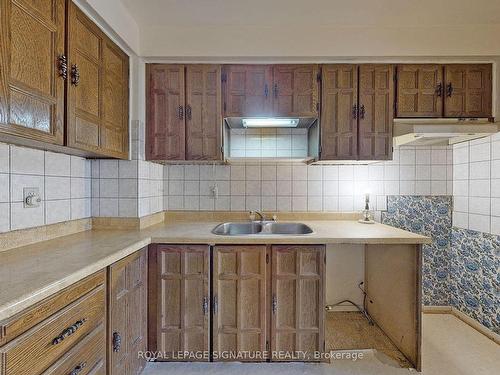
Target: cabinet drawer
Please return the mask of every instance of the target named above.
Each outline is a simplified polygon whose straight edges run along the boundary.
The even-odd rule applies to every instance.
[[[106,340],[104,324],[101,324],[52,366],[43,373],[43,375],[50,375],[69,374],[73,375],[105,374],[105,344]]]
[[[0,322],[0,347],[23,333],[83,296],[100,285],[105,284],[105,271],[100,271],[68,287],[56,294],[47,298],[42,301],[12,317]]]
[[[0,349],[0,375],[16,375],[39,374],[47,368],[90,332],[94,330],[98,325],[104,321],[105,313],[105,287],[101,285],[86,295],[10,342]]]

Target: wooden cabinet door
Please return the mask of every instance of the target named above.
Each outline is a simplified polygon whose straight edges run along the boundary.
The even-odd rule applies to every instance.
[[[0,132],[56,144],[64,144],[64,79],[59,71],[60,65],[59,57],[65,55],[65,0],[0,0],[1,25],[0,30]]]
[[[128,114],[129,110],[129,57],[117,46],[109,39],[109,38],[105,38],[103,45],[103,92],[102,113],[103,113],[100,143],[101,152],[107,155],[122,158],[128,158],[129,138],[129,118]]]
[[[266,299],[266,246],[227,246],[216,246],[213,255],[213,351],[217,353],[224,352],[236,353],[240,351],[247,351],[251,353],[266,351],[267,330],[266,317],[267,304]],[[218,358],[219,361],[225,358]]]
[[[186,160],[220,160],[222,157],[221,149],[222,141],[222,115],[221,72],[221,65],[188,65],[186,68]]]
[[[100,147],[100,135],[103,116],[103,53],[105,37],[101,30],[73,3],[69,0],[69,31],[68,40],[69,56],[67,100],[67,146],[97,153]]]
[[[266,65],[228,65],[224,67],[224,77],[225,81],[224,88],[224,117],[269,116],[272,112],[272,95],[271,91],[272,79],[272,66]]]
[[[272,307],[271,330],[271,351],[306,351],[311,354],[315,351],[322,351],[324,347],[324,278],[325,250],[324,246],[307,245],[301,246],[284,245],[282,246],[272,246]]]
[[[147,92],[148,94],[147,117],[146,152],[148,160],[185,160],[185,118],[184,114],[185,104],[185,69],[184,65],[163,64],[148,64]]]
[[[318,99],[319,95],[318,72],[318,65],[314,64],[309,64],[305,65],[277,65],[273,67],[273,115],[277,116],[318,117]]]
[[[443,84],[443,69],[442,65],[430,64],[417,65],[403,64],[397,66],[397,117],[442,117],[444,87]]]
[[[205,245],[157,245],[157,262],[156,270],[158,291],[156,293],[158,301],[156,320],[156,342],[157,350],[164,352],[168,356],[177,352],[190,351],[209,351],[209,314],[210,308],[208,282],[209,258],[209,247]],[[198,360],[208,360],[208,358],[184,358],[189,361]],[[164,360],[181,360],[182,358],[168,357]]]
[[[359,119],[358,152],[360,160],[388,160],[392,159],[392,137],[394,106],[394,90],[393,69],[393,65],[361,65],[359,68]]]
[[[358,126],[357,122],[358,90],[358,67],[355,65],[339,65],[324,65],[322,68],[322,95],[321,118],[321,149],[320,158],[323,160],[353,160],[357,159],[358,152],[357,145],[357,138]]]
[[[450,65],[445,65],[445,84],[444,93],[445,97],[444,108],[444,113],[445,117],[490,117],[492,114],[492,68],[491,64],[454,64]]]
[[[147,348],[147,249],[143,249],[109,266],[109,289],[108,293],[109,299],[108,347],[109,365],[109,374],[124,375],[138,375],[145,366],[145,361],[138,356],[139,351],[144,352]]]

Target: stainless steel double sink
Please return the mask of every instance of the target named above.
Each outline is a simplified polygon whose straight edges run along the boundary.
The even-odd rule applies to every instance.
[[[218,235],[234,236],[249,235],[305,235],[313,233],[313,231],[308,225],[301,223],[286,222],[264,221],[261,222],[254,221],[250,222],[229,222],[220,224],[213,229],[211,233]]]

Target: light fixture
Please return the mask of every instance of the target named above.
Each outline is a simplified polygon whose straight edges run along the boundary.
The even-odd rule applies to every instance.
[[[262,127],[289,128],[293,128],[297,127],[299,123],[299,119],[295,118],[243,118],[242,123],[243,127],[247,128],[254,127]]]

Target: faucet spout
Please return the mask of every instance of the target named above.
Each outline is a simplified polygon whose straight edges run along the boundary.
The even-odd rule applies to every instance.
[[[264,214],[259,211],[250,211],[249,216],[251,221],[255,221],[255,215],[257,215],[261,218],[260,219],[261,222],[266,220],[266,218]]]

